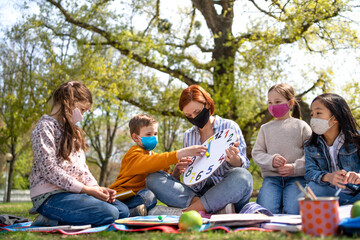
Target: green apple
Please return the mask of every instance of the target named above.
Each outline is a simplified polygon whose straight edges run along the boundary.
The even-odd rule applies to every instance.
[[[181,230],[188,231],[198,231],[202,225],[202,218],[200,214],[196,211],[195,210],[191,210],[191,211],[184,212],[180,217],[179,222],[179,227]]]
[[[351,209],[351,218],[360,217],[360,200],[358,201],[356,201],[353,205]]]

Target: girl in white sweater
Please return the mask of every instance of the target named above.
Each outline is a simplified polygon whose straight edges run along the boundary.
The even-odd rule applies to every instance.
[[[297,201],[297,197],[300,192],[295,183],[298,180],[304,187],[306,183],[304,177],[305,170],[304,143],[311,135],[311,129],[307,123],[299,119],[301,117],[300,106],[295,97],[293,88],[287,84],[277,84],[270,88],[268,92],[268,110],[276,119],[263,125],[262,125],[259,131],[257,139],[252,151],[252,156],[254,161],[261,169],[263,179],[263,183],[257,199],[257,203],[268,209],[275,214],[281,213],[292,214],[299,214],[299,205]],[[289,113],[292,108],[292,115]]]

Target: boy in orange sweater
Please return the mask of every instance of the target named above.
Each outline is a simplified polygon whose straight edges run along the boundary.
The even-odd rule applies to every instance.
[[[147,211],[153,208],[156,204],[157,200],[155,196],[150,190],[145,187],[146,178],[149,173],[153,173],[162,170],[168,170],[172,164],[176,164],[172,175],[179,177],[180,173],[184,171],[186,167],[192,160],[185,157],[192,156],[199,156],[207,151],[207,147],[200,145],[196,145],[171,152],[167,152],[158,154],[152,152],[157,143],[158,128],[158,124],[156,120],[147,114],[140,114],[135,116],[130,120],[129,125],[131,137],[136,144],[130,148],[122,160],[121,164],[120,171],[115,182],[109,186],[110,188],[116,190],[118,195],[127,191],[133,192],[132,196],[121,200],[130,208],[130,216],[143,215],[147,215]]]

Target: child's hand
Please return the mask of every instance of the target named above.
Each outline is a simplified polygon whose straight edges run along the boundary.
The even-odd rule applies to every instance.
[[[331,184],[341,188],[344,189],[347,187],[345,185],[349,182],[347,181],[348,177],[346,176],[347,174],[348,173],[344,170],[340,170],[335,172],[325,174],[322,178],[322,181],[327,182],[328,182]]]
[[[180,174],[184,172],[188,165],[192,163],[194,161],[190,158],[192,157],[188,157],[180,159],[180,162],[176,164],[175,169],[177,169],[178,170]]]
[[[272,164],[274,168],[277,168],[283,166],[287,163],[287,160],[283,157],[281,155],[277,155],[273,158],[273,162]]]
[[[84,185],[81,191],[81,193],[85,193],[98,199],[104,201],[108,202],[110,197],[108,192],[104,192],[104,190],[100,187],[92,187]]]
[[[231,166],[236,167],[240,167],[242,166],[242,162],[239,156],[238,155],[239,151],[238,147],[240,144],[240,142],[234,142],[234,146],[230,146],[229,148],[225,150],[226,155],[225,159]]]
[[[279,174],[283,177],[290,176],[294,174],[294,165],[292,164],[286,164],[283,166],[278,167],[278,169],[277,169]]]
[[[202,145],[195,145],[181,149],[177,151],[177,159],[181,159],[185,157],[192,156],[200,156],[204,154],[207,150],[207,147],[206,147]]]
[[[360,182],[360,177],[358,173],[352,171],[348,171],[350,172],[347,172],[346,176],[347,178],[347,182],[353,184],[359,184]]]
[[[192,157],[184,157],[186,158],[181,158],[179,163],[176,164],[172,173],[172,176],[176,178],[177,179],[179,179],[181,174],[184,172],[188,165],[192,163],[194,161],[190,158]]]
[[[101,187],[101,191],[102,189],[103,193],[108,194],[109,198],[110,199],[106,202],[113,203],[115,201],[116,191],[112,189],[103,187]]]

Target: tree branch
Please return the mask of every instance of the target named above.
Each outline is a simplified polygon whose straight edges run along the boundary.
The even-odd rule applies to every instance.
[[[92,163],[96,165],[101,168],[101,164],[99,163],[98,159],[95,158],[91,156],[86,156],[86,161],[89,161],[87,162]]]
[[[221,27],[220,29],[219,27],[221,21],[221,19],[218,15],[214,6],[214,1],[212,0],[192,0],[193,5],[201,12],[204,17],[208,27],[210,28],[213,34],[215,34],[221,31]]]
[[[191,18],[189,29],[185,37],[184,44],[185,45],[187,44],[192,30],[194,22],[196,9],[194,5],[193,4],[193,9],[192,13]],[[185,49],[185,47],[183,47],[182,50],[182,55],[184,55]]]
[[[281,21],[281,19],[267,11],[266,11],[263,9],[258,5],[256,3],[254,0],[250,0],[248,1],[252,2],[255,7],[261,12],[267,15],[272,18],[277,19],[275,20]],[[278,4],[275,5],[279,6]]]
[[[327,14],[320,17],[307,22],[303,22],[296,35],[285,38],[272,38],[275,40],[272,40],[278,44],[287,44],[292,43],[298,40],[300,36],[302,36],[312,25],[339,15],[340,9],[336,8],[331,14]],[[254,32],[256,33],[249,33],[236,37],[235,43],[236,41],[237,45],[240,41],[245,39],[249,41],[254,42],[264,38],[267,39],[273,39],[267,37],[266,34],[263,34],[259,32]],[[253,0],[248,0],[252,2],[253,2],[254,6],[258,8],[258,10],[271,17],[283,22],[286,20],[282,19],[281,19],[262,9],[258,6],[256,4]],[[336,2],[335,0],[334,3]]]
[[[151,25],[154,20],[159,19],[160,9],[160,0],[157,0],[156,3],[156,9],[155,14],[151,20],[150,21],[148,25],[144,31],[142,35],[143,36],[145,36],[146,32],[147,32]]]
[[[66,33],[60,33],[56,31],[53,27],[48,25],[49,24],[43,23],[41,24],[46,28],[50,30],[54,33],[55,36],[64,37],[68,37],[76,39],[76,37],[70,34]]]
[[[170,53],[168,53],[167,56],[172,56],[173,58],[177,58],[186,59],[192,63],[195,67],[195,68],[200,69],[211,71],[213,66],[211,63],[211,61],[207,63],[201,63],[195,58],[189,55],[185,55],[185,54],[178,56],[179,55],[174,55]],[[98,43],[92,42],[91,43],[87,43],[87,44],[95,46],[98,45],[106,46],[108,45],[112,46],[112,44],[108,42],[102,42]],[[185,49],[184,45],[178,45],[170,43],[166,43],[166,45],[171,46],[177,47]],[[194,84],[198,84],[196,83],[192,83],[189,81],[188,85]]]
[[[285,8],[286,8],[286,5],[291,1],[289,0],[284,4],[284,6],[281,6],[280,2],[277,0],[272,0],[272,3],[278,7],[281,11],[281,13],[287,14],[287,12]]]
[[[189,42],[185,44],[166,43],[164,44],[170,46],[171,46],[179,48],[187,48],[191,46],[195,46],[194,45],[198,47],[201,51],[205,53],[207,52],[209,53],[214,51],[214,49],[212,48],[206,48],[200,45],[200,43],[196,42]]]
[[[135,53],[131,50],[124,47],[121,43],[114,41],[113,37],[107,32],[97,27],[84,22],[79,21],[73,18],[67,10],[63,8],[61,4],[53,0],[46,0],[60,10],[60,12],[64,15],[65,19],[68,23],[73,24],[82,28],[89,31],[99,34],[107,40],[108,44],[112,46],[116,49],[120,51],[123,55],[127,56],[136,61],[146,66],[157,70],[161,72],[166,73],[186,83],[187,85],[198,84],[194,79],[186,75],[185,73],[178,69],[172,69],[168,66],[163,64],[156,63],[152,61],[144,56],[141,56]]]
[[[296,98],[300,99],[301,98],[311,91],[313,90],[320,85],[324,83],[324,81],[320,78],[318,78],[316,82],[308,89],[301,93],[296,96]]]
[[[154,112],[154,111],[159,114],[165,116],[170,116],[183,117],[183,115],[178,111],[161,110],[154,106],[150,106],[149,104],[145,105],[133,99],[125,99],[120,97],[122,96],[117,96],[118,99],[121,100],[125,101],[145,111],[150,112]]]

